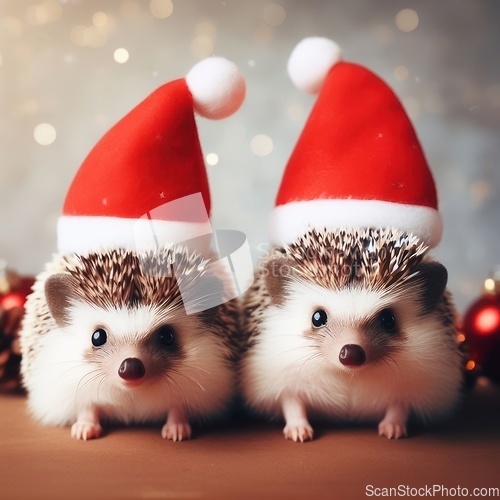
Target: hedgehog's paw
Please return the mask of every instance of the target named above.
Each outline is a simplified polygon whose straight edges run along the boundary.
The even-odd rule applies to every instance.
[[[301,420],[296,420],[288,421],[285,426],[283,430],[284,437],[295,442],[301,442],[312,441],[314,432],[313,429],[307,420]]]
[[[188,440],[191,436],[191,427],[189,423],[185,422],[178,423],[176,422],[167,422],[163,427],[161,433],[162,438],[171,440],[175,442],[176,441]]]
[[[390,439],[399,439],[407,436],[407,431],[405,423],[388,419],[384,419],[379,423],[378,430],[379,436],[384,436]]]
[[[79,421],[72,425],[71,432],[71,437],[80,440],[87,440],[99,438],[102,434],[102,426],[98,423],[86,421]]]
[[[168,439],[174,441],[180,441],[190,439],[191,435],[191,426],[190,426],[185,412],[177,408],[172,408],[168,413],[167,423],[162,427],[161,435],[164,439]]]

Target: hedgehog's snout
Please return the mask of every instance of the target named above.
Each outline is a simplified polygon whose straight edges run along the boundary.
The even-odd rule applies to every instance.
[[[119,368],[118,373],[121,378],[127,381],[136,381],[144,377],[145,373],[145,368],[142,362],[137,358],[128,358],[123,360]]]
[[[341,348],[339,355],[339,359],[342,364],[346,366],[359,366],[363,364],[366,360],[366,356],[365,352],[361,346],[354,344],[346,344]]]

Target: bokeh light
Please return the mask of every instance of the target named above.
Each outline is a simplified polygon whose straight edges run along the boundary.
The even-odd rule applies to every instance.
[[[286,15],[285,9],[281,5],[274,3],[272,3],[265,6],[263,12],[263,19],[268,25],[273,27],[277,26],[281,24],[285,21]]]
[[[270,154],[273,150],[274,145],[272,139],[268,136],[263,134],[259,134],[255,136],[251,139],[250,147],[253,153],[258,156],[266,156]]]
[[[205,21],[201,21],[196,25],[195,30],[195,34],[198,35],[203,35],[213,40],[215,38],[216,32],[216,28],[214,24],[210,21],[204,20]]]
[[[25,9],[25,18],[28,23],[34,25],[41,25],[57,21],[61,19],[63,12],[62,5],[56,0],[46,0],[39,3],[32,4]]]
[[[403,32],[410,32],[414,30],[418,27],[419,21],[419,17],[416,11],[412,9],[401,9],[397,14],[395,20],[396,25],[399,30]]]
[[[108,17],[105,12],[99,11],[98,11],[93,14],[92,19],[92,23],[97,27],[105,27],[108,22]]]
[[[394,75],[396,79],[400,81],[404,81],[408,79],[409,73],[409,71],[407,67],[403,65],[399,65],[395,68],[394,73]]]
[[[206,161],[208,165],[213,166],[217,165],[219,160],[219,158],[217,154],[213,153],[210,153],[206,155]]]
[[[115,30],[115,24],[111,17],[101,11],[96,11],[92,16],[92,24],[88,26],[84,25],[77,25],[72,28],[70,32],[70,40],[76,45],[80,47],[98,48],[104,46],[108,40],[108,34]]]
[[[476,365],[475,361],[471,360],[468,360],[466,364],[466,369],[469,371],[473,370],[476,366]]]
[[[70,53],[66,54],[65,54],[63,58],[65,64],[71,64],[75,61],[75,57],[74,54]]]
[[[494,293],[496,288],[496,283],[494,279],[493,278],[489,278],[485,280],[484,285],[484,290],[489,293]]]
[[[199,59],[202,59],[209,56],[213,54],[213,42],[208,36],[204,35],[198,35],[192,40],[191,45],[191,51],[193,56]]]
[[[41,145],[46,146],[52,144],[56,139],[57,134],[55,127],[48,123],[39,123],[34,129],[34,138],[37,143]]]
[[[114,51],[114,52],[113,56],[115,61],[120,64],[126,63],[129,59],[129,53],[127,49],[123,48],[119,48]]]
[[[22,108],[24,113],[29,114],[34,114],[37,112],[38,108],[38,103],[33,99],[27,99],[23,104]]]
[[[476,330],[479,334],[484,335],[489,335],[491,334],[500,328],[500,313],[496,307],[487,307],[480,311],[477,315],[474,322]]]
[[[484,179],[479,179],[472,182],[470,187],[471,191],[472,199],[472,204],[474,208],[477,208],[485,202],[493,197],[495,193],[493,187],[491,183]]]
[[[151,13],[155,18],[160,19],[165,19],[171,16],[173,12],[174,8],[173,4],[171,0],[151,0],[149,4],[149,9]]]

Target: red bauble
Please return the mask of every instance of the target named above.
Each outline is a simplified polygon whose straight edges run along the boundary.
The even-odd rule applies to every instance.
[[[463,320],[463,331],[468,345],[470,360],[480,367],[483,374],[495,382],[500,384],[500,294],[496,293],[486,293],[474,303],[473,303],[466,313]]]
[[[34,277],[19,277],[16,282],[9,291],[5,293],[0,295],[0,307],[5,310],[9,310],[15,307],[23,307],[26,301],[27,296],[31,293],[34,282]]]
[[[22,277],[11,271],[6,269],[5,263],[0,260],[0,373],[0,390],[9,389],[20,389],[20,370],[21,358],[19,332],[21,327],[21,323],[24,312],[24,305],[34,282],[34,278],[28,276]]]
[[[26,294],[19,292],[9,292],[4,295],[0,297],[0,306],[5,310],[9,310],[15,307],[23,307],[27,297]]]

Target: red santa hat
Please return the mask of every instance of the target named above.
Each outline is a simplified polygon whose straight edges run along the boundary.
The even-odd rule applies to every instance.
[[[432,247],[439,243],[442,232],[442,225],[433,178],[412,125],[397,97],[384,81],[367,69],[356,64],[341,61],[341,51],[333,41],[323,38],[306,38],[299,43],[291,54],[288,65],[289,76],[297,86],[306,92],[320,93],[286,167],[271,219],[271,238],[276,245],[289,244],[309,228],[395,227],[417,235]]]
[[[84,253],[112,248],[138,249],[176,243],[211,234],[209,185],[193,112],[211,119],[225,118],[235,112],[243,102],[245,94],[245,81],[235,65],[224,58],[212,57],[198,62],[185,77],[161,86],[123,118],[102,137],[84,161],[71,184],[64,203],[63,213],[58,222],[58,250],[62,253]]]

